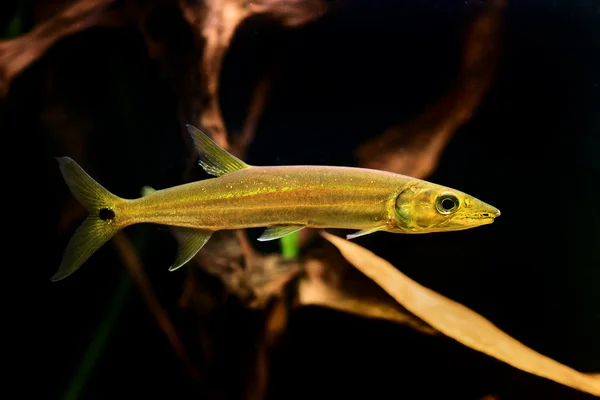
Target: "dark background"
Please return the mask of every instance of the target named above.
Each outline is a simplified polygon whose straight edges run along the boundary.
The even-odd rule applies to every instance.
[[[356,239],[418,282],[472,308],[533,349],[580,371],[600,372],[599,148],[600,126],[600,4],[596,1],[518,1],[509,2],[505,15],[502,59],[495,81],[471,120],[454,135],[430,181],[458,188],[500,208],[502,216],[492,225],[462,232],[411,236],[376,234]],[[188,157],[182,139],[184,130],[176,110],[177,94],[158,66],[149,60],[142,37],[131,28],[96,28],[65,38],[15,80],[2,105],[3,154],[7,176],[4,192],[10,206],[5,232],[17,241],[5,242],[5,268],[19,272],[19,279],[6,281],[7,305],[18,318],[6,328],[18,338],[6,351],[17,351],[15,374],[23,397],[33,390],[45,399],[63,396],[106,312],[115,312],[115,321],[80,398],[88,399],[166,397],[172,399],[201,398],[109,246],[70,278],[55,284],[48,281],[58,265],[69,235],[56,233],[62,205],[70,196],[52,157],[63,155],[64,144],[88,135],[87,154],[95,168],[87,171],[115,194],[134,198],[144,184],[159,188],[179,184]],[[295,164],[353,165],[356,146],[393,124],[410,119],[443,94],[457,75],[464,30],[483,5],[477,1],[354,1],[293,32],[260,21],[249,22],[237,33],[221,73],[221,105],[228,130],[240,130],[254,85],[264,72],[277,65],[277,79],[246,161],[258,165]],[[285,336],[273,356],[271,398],[427,398],[454,397],[473,400],[491,392],[505,398],[592,398],[556,384],[523,373],[445,339],[429,338],[392,323],[370,321],[315,307],[294,312]],[[166,270],[175,249],[173,239],[158,229],[147,229],[151,238],[143,257],[150,274],[160,282],[162,296],[176,295],[183,278]],[[242,344],[251,319],[231,305],[215,315],[215,324],[231,328],[223,340]],[[26,32],[32,14],[26,3],[2,10],[1,26],[7,26],[19,12]],[[174,9],[156,22],[161,34],[177,38],[181,21]],[[232,375],[227,381],[234,393],[239,377]],[[227,362],[235,361],[236,344]],[[125,232],[142,237],[134,227]]]

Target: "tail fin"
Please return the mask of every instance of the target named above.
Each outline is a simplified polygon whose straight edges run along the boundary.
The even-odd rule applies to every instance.
[[[56,273],[52,276],[51,281],[55,282],[63,279],[75,272],[85,261],[116,234],[123,226],[118,224],[117,213],[119,206],[124,200],[112,194],[94,180],[74,161],[68,157],[56,158],[64,179],[73,194],[77,199],[90,213],[85,221],[78,227],[67,246],[61,263]]]

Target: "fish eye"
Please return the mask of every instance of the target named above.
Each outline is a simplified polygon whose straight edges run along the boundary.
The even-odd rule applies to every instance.
[[[436,203],[436,210],[442,214],[450,214],[454,212],[458,208],[459,204],[459,200],[455,195],[451,194],[442,194],[437,198]]]

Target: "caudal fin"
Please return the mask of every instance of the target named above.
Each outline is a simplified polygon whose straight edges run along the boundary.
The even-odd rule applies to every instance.
[[[62,261],[56,273],[52,276],[51,281],[60,281],[75,272],[87,259],[124,227],[118,223],[118,211],[124,200],[108,191],[87,174],[75,161],[68,157],[57,158],[61,172],[72,193],[83,206],[88,210],[89,214],[87,218],[77,229],[66,247]]]

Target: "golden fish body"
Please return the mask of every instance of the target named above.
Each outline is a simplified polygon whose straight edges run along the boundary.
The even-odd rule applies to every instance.
[[[254,167],[237,171],[215,178],[157,191],[139,199],[132,200],[124,217],[123,223],[133,223],[146,222],[213,230],[238,229],[276,225],[298,225],[317,228],[334,228],[363,229],[393,223],[393,204],[398,193],[412,179],[388,172],[355,168],[316,166],[282,166],[278,167]]]
[[[322,166],[286,166],[264,167],[251,166],[238,159],[220,147],[195,127],[187,125],[200,156],[200,166],[217,177],[155,191],[150,189],[144,197],[136,199],[123,199],[111,193],[95,181],[74,161],[67,157],[57,158],[63,177],[74,195],[90,213],[70,240],[59,268],[52,281],[63,279],[78,269],[85,261],[117,232],[127,226],[139,223],[152,223],[173,226],[180,243],[179,251],[170,270],[177,269],[187,263],[204,245],[215,231],[259,227],[267,227],[259,240],[273,240],[307,227],[354,229],[358,231],[346,237],[353,238],[379,231],[410,233],[424,233],[463,230],[490,223],[500,214],[498,209],[462,192],[423,180],[383,171],[358,168]]]

